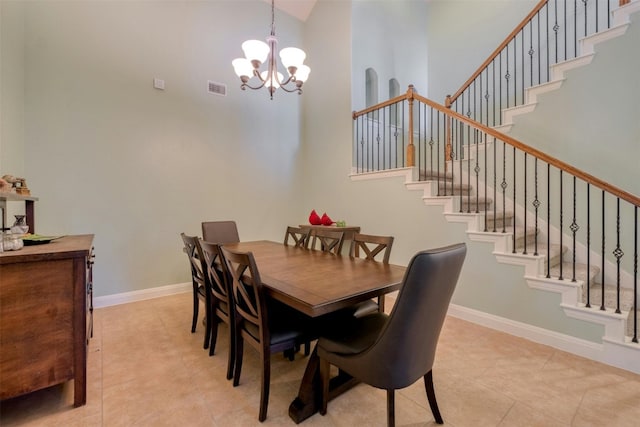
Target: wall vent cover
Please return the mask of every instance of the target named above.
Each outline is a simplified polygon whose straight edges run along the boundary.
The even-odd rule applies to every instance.
[[[221,96],[226,96],[227,94],[227,86],[224,84],[216,82],[210,81],[208,81],[208,92],[214,94]]]

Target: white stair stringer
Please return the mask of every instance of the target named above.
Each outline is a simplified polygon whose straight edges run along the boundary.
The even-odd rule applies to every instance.
[[[588,308],[581,302],[583,289],[582,281],[561,280],[545,277],[546,255],[539,255],[512,253],[512,232],[499,233],[479,231],[484,228],[485,213],[458,213],[458,196],[437,196],[437,181],[415,181],[414,177],[418,176],[417,168],[403,168],[390,170],[350,175],[352,180],[378,179],[404,176],[406,189],[412,191],[422,191],[423,202],[428,206],[441,206],[448,222],[467,223],[467,234],[471,241],[484,242],[493,244],[493,253],[499,263],[524,266],[524,277],[528,286],[534,289],[558,293],[561,297],[560,306],[568,317],[604,326],[604,334],[601,344],[589,342],[565,335],[531,326],[535,331],[536,341],[640,374],[640,345],[633,343],[625,334],[628,312],[615,313],[613,309],[599,310]],[[492,327],[509,333],[513,321],[492,316]],[[468,319],[483,325],[483,319]],[[529,328],[524,323],[520,327]],[[465,310],[468,314],[474,310]]]

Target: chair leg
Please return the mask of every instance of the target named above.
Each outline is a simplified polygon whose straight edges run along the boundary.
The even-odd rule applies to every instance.
[[[216,316],[212,314],[211,327],[209,349],[209,356],[215,355],[214,354],[217,341],[218,330],[219,322]]]
[[[228,359],[227,376],[227,380],[231,380],[233,377],[233,373],[235,357],[236,351],[237,351],[236,346],[235,327],[233,326],[233,322],[230,322],[229,350]]]
[[[385,312],[385,295],[380,295],[378,298],[378,304],[380,314]]]
[[[424,377],[425,388],[431,410],[435,420],[437,424],[442,424],[444,423],[439,410],[436,399],[432,375],[432,371],[429,371]]]
[[[390,388],[387,392],[387,423],[388,427],[394,427],[395,425],[395,407],[394,390]]]
[[[234,373],[233,386],[238,386],[241,373],[242,366],[243,352],[243,338],[238,336],[236,339],[236,350],[234,368]]]
[[[195,282],[193,282],[193,314],[191,331],[193,334],[196,330],[196,326],[199,312],[199,301],[197,289],[197,286]]]
[[[330,376],[330,363],[324,359],[320,359],[320,370],[321,392],[321,406],[319,410],[320,414],[324,416],[327,412],[328,401]]]
[[[304,354],[305,356],[309,356],[310,354],[310,341],[306,341],[305,344]]]
[[[205,335],[203,348],[206,349],[210,348],[210,342],[212,330],[212,313],[211,308],[207,301],[207,305],[205,308]],[[210,354],[211,356],[211,351]]]
[[[270,387],[270,354],[266,352],[263,356],[263,362],[261,392],[260,406],[259,417],[259,421],[262,422],[266,419],[267,415],[268,404]]]

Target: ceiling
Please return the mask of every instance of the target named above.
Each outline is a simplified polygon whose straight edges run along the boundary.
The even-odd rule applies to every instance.
[[[304,22],[307,19],[317,0],[275,0],[275,7],[287,13]],[[271,0],[262,0],[268,3],[271,3]]]

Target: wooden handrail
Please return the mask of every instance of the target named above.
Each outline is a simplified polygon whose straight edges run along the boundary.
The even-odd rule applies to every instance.
[[[524,27],[539,11],[543,7],[548,3],[548,0],[541,0],[534,8],[520,23],[482,64],[454,95],[447,95],[445,105],[448,107],[464,92],[482,72],[499,54],[507,45]]]
[[[472,127],[496,138],[512,146],[580,179],[593,186],[609,193],[636,206],[640,207],[640,197],[619,188],[558,159],[525,144],[507,135],[473,120],[447,107],[430,100],[418,94],[413,89],[411,85],[406,94],[397,97],[377,105],[358,112],[353,111],[353,117],[354,121],[358,117],[404,100],[412,99],[417,100],[447,115],[467,124]],[[412,128],[408,132],[413,133]]]
[[[358,117],[369,113],[386,107],[395,104],[404,100],[408,99],[407,94],[404,94],[388,100],[376,105],[367,108],[363,110],[357,112],[353,110],[352,117],[354,121]]]

